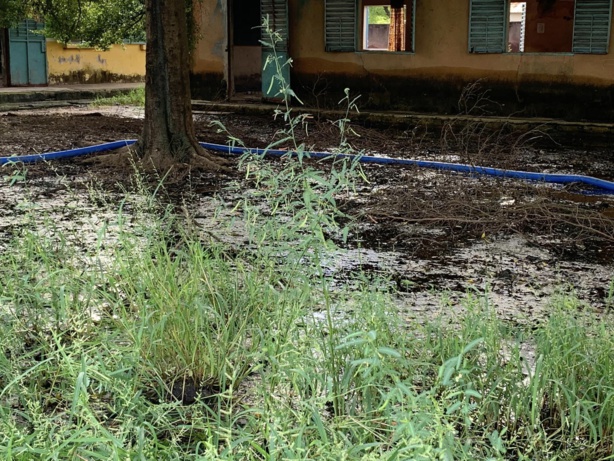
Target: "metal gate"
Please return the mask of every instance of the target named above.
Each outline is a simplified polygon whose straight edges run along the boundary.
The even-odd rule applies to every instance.
[[[43,24],[37,22],[33,20],[23,20],[14,28],[9,29],[9,44],[8,48],[9,62],[9,81],[11,86],[22,86],[47,85],[47,73],[46,46],[45,37],[36,31],[43,29]]]

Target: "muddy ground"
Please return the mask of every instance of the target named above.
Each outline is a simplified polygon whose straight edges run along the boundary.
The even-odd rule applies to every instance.
[[[579,309],[595,313],[614,312],[614,197],[578,184],[562,186],[446,173],[409,167],[364,165],[364,177],[355,191],[338,197],[341,208],[355,224],[347,245],[330,259],[329,269],[341,283],[348,274],[360,270],[387,277],[399,304],[409,317],[419,318],[437,312],[462,309],[460,300],[470,294],[488,293],[488,300],[504,318],[520,323],[540,321],[547,314],[553,298],[572,294],[580,300]],[[372,155],[466,163],[539,172],[584,174],[614,181],[614,152],[610,150],[567,150],[556,144],[556,139],[548,140],[552,148],[532,148],[539,133],[520,133],[505,129],[491,134],[478,125],[466,126],[453,122],[442,131],[432,133],[409,126],[405,129],[376,129],[354,126],[347,139],[355,150]],[[100,186],[118,198],[131,193],[134,186],[130,172],[100,165],[83,158],[30,165],[26,168],[2,167],[0,174],[4,179],[0,186],[0,250],[23,224],[25,195],[36,204],[54,210],[53,218],[78,234],[84,248],[96,239],[84,235],[96,232],[96,222],[102,222],[106,204],[97,202],[92,190]],[[49,152],[137,137],[142,128],[141,110],[119,107],[96,109],[82,108],[0,113],[0,156]],[[237,197],[223,188],[230,181],[241,181],[241,175],[222,176],[196,171],[186,181],[169,186],[166,199],[186,205],[206,232],[223,232],[210,217],[214,204],[221,201],[232,207]],[[195,113],[197,137],[204,142],[226,143],[228,138],[211,122],[221,122],[233,136],[242,139],[246,146],[263,147],[280,136],[283,123],[270,116],[238,116],[231,113]],[[308,133],[300,132],[300,140],[315,150],[329,150],[339,146],[339,130],[334,121],[310,119]],[[78,195],[80,206],[65,206]],[[243,237],[235,235],[230,240],[240,245]]]

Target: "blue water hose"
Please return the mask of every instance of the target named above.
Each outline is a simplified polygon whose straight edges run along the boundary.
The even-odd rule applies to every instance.
[[[424,168],[457,172],[472,175],[485,175],[503,178],[511,178],[560,184],[580,183],[609,192],[614,194],[614,182],[588,176],[571,174],[558,174],[540,173],[476,166],[443,162],[354,155],[350,154],[336,154],[328,152],[307,152],[307,157],[315,159],[356,159],[362,163],[413,166]],[[75,157],[117,149],[134,144],[137,140],[123,140],[98,145],[56,152],[22,156],[0,157],[0,165],[11,163],[29,163]],[[233,155],[242,155],[248,153],[276,157],[280,157],[297,154],[287,150],[236,147],[202,142],[201,146],[207,149]]]
[[[134,144],[137,140],[123,140],[121,141],[111,142],[93,146],[49,153],[20,156],[0,157],[0,166],[9,163],[33,163],[41,161],[47,161],[80,156],[117,149]]]

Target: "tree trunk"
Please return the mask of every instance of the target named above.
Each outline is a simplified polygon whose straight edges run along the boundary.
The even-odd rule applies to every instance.
[[[146,52],[145,118],[142,136],[137,145],[137,151],[142,159],[145,168],[153,168],[161,172],[166,172],[175,165],[186,164],[219,170],[224,161],[211,155],[199,146],[195,136],[191,108],[191,99],[189,75],[189,66],[190,62],[185,4],[184,0],[146,0],[147,47]]]

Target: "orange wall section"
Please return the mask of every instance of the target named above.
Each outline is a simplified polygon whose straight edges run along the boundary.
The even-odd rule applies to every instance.
[[[145,46],[137,44],[115,45],[106,51],[102,51],[90,48],[81,48],[76,45],[65,46],[55,41],[46,41],[49,78],[50,83],[94,83],[143,81],[145,76]]]
[[[196,99],[219,99],[225,97],[228,91],[228,54],[227,49],[228,45],[227,32],[227,0],[205,0],[195,3],[195,20],[197,25],[196,40],[192,54],[190,81],[192,97]]]
[[[320,0],[289,0],[290,55],[293,59],[293,72],[314,74],[325,73],[353,74],[357,76],[375,73],[384,76],[419,76],[438,79],[445,79],[451,76],[463,79],[486,78],[509,83],[532,79],[565,83],[608,85],[614,83],[614,58],[610,55],[598,55],[559,53],[470,54],[467,49],[468,34],[469,0],[442,0],[416,1],[415,53],[361,52],[324,52],[324,2]],[[200,37],[193,55],[193,72],[224,73],[226,65],[226,2],[221,0],[205,0],[198,9],[197,19],[200,23]],[[614,32],[610,37],[610,50],[614,51]]]
[[[227,56],[227,41],[226,37],[227,29],[226,25],[227,21],[226,14],[227,9],[226,0],[205,0],[202,2],[197,2],[195,10],[195,18],[198,25],[197,36],[197,41],[193,53],[192,72],[196,74],[203,73],[209,74],[214,73],[224,74]]]

